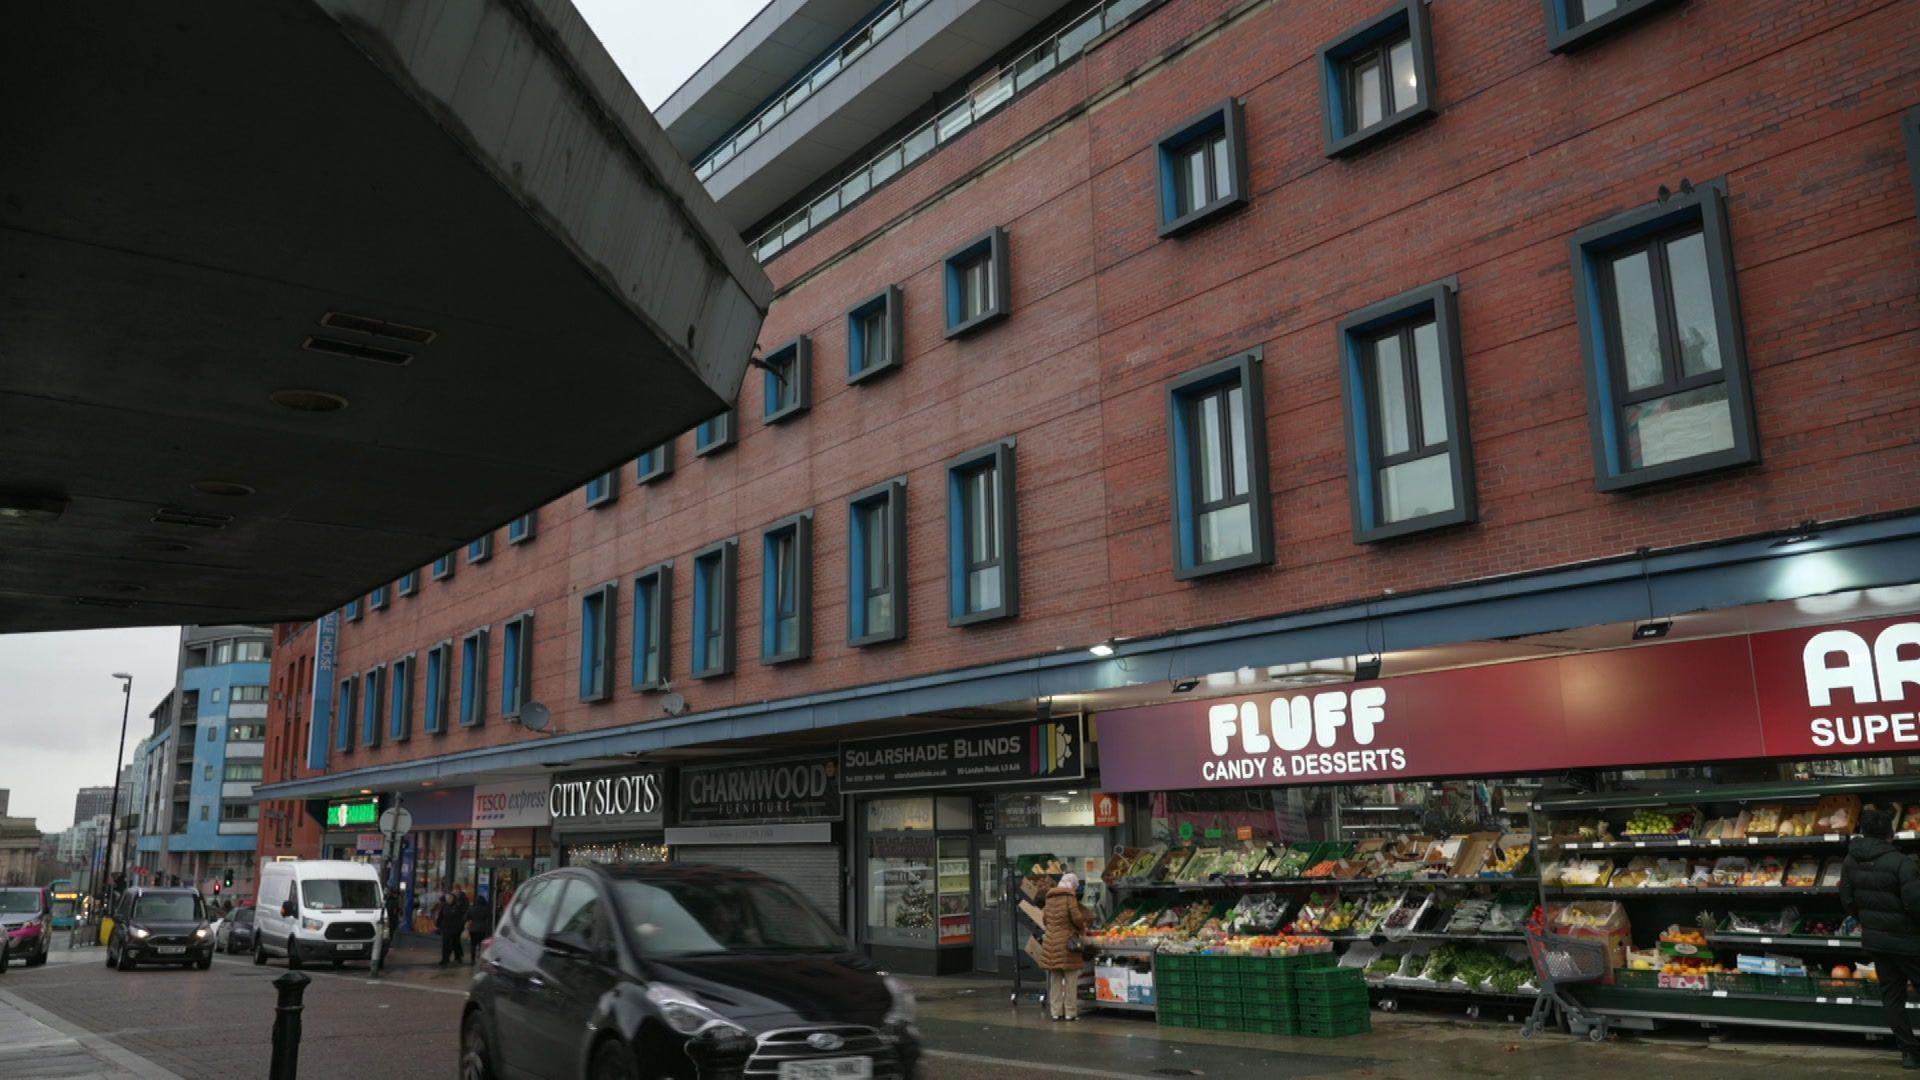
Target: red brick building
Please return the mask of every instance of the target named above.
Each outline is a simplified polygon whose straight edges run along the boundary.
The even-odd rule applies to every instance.
[[[315,628],[313,623],[284,623],[276,625],[268,698],[266,745],[263,761],[263,784],[275,784],[315,775],[305,760],[310,733],[315,654],[313,644]],[[257,852],[262,863],[281,858],[318,858],[321,854],[321,823],[304,799],[279,799],[262,801]],[[259,880],[258,867],[253,880]]]

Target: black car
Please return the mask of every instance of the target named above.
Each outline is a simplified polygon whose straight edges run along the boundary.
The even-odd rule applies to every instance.
[[[255,908],[248,906],[234,909],[221,919],[216,929],[216,948],[220,951],[231,954],[248,954],[254,951],[256,933]]]
[[[196,964],[202,971],[211,968],[214,951],[214,934],[207,922],[204,904],[198,890],[191,888],[132,887],[125,890],[113,910],[114,922],[107,946],[106,965],[124,972],[133,970],[140,963]]]
[[[747,1076],[781,1080],[859,1080],[916,1076],[920,1050],[911,992],[855,952],[819,910],[787,884],[745,870],[678,864],[567,868],[533,878],[519,889],[483,951],[461,1023],[462,1080],[532,1077],[706,1080]]]

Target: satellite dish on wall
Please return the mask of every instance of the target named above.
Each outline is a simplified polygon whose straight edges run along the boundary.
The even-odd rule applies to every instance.
[[[538,732],[546,729],[550,721],[550,711],[544,704],[537,702],[528,702],[521,710],[519,719],[522,726],[529,730]]]
[[[678,716],[686,712],[688,708],[688,704],[685,698],[677,693],[669,692],[661,700],[661,709],[669,716]]]

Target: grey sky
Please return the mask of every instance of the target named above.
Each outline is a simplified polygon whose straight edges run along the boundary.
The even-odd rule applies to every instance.
[[[11,789],[10,815],[36,818],[43,833],[68,827],[78,787],[112,782],[115,737],[120,727],[121,695],[111,672],[126,671],[136,675],[127,754],[147,730],[146,714],[172,684],[178,628],[150,628],[54,634],[0,635],[0,788]],[[767,0],[574,0],[586,19],[650,109],[665,99],[762,7]]]

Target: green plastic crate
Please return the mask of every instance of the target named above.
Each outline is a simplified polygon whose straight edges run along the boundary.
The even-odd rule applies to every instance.
[[[1198,1014],[1204,1018],[1214,1018],[1239,1019],[1243,1014],[1243,1006],[1237,1002],[1213,1002],[1202,1004]]]
[[[1194,965],[1194,957],[1188,955],[1172,954],[1157,954],[1154,959],[1154,966],[1156,971],[1183,972],[1191,970]]]
[[[1614,983],[1616,987],[1630,989],[1659,989],[1660,972],[1656,970],[1640,970],[1620,968],[1613,971]]]
[[[1259,1006],[1263,1008],[1291,1010],[1301,999],[1292,992],[1250,988],[1243,988],[1241,994],[1243,1004],[1251,1006]]]
[[[1186,1028],[1199,1028],[1201,1021],[1197,1014],[1170,1013],[1163,1009],[1157,1013],[1156,1019],[1160,1025],[1164,1026]]]
[[[1194,978],[1200,987],[1237,987],[1242,984],[1239,974],[1231,971],[1202,969]]]
[[[1320,994],[1301,994],[1291,1002],[1299,1010],[1309,1010],[1322,1011],[1347,1008],[1369,1008],[1372,1002],[1365,988],[1357,991]]]
[[[1313,1038],[1336,1038],[1371,1033],[1370,1018],[1363,1017],[1359,1020],[1327,1025],[1317,1025],[1303,1022],[1296,1034]]]
[[[1319,1025],[1324,1026],[1369,1018],[1371,1005],[1363,1001],[1356,1003],[1346,1003],[1335,1005],[1311,1006],[1303,1004],[1298,1011],[1299,1021],[1302,1026]]]
[[[1339,989],[1351,986],[1365,988],[1364,974],[1357,968],[1324,967],[1297,970],[1292,973],[1293,987],[1297,990]]]

